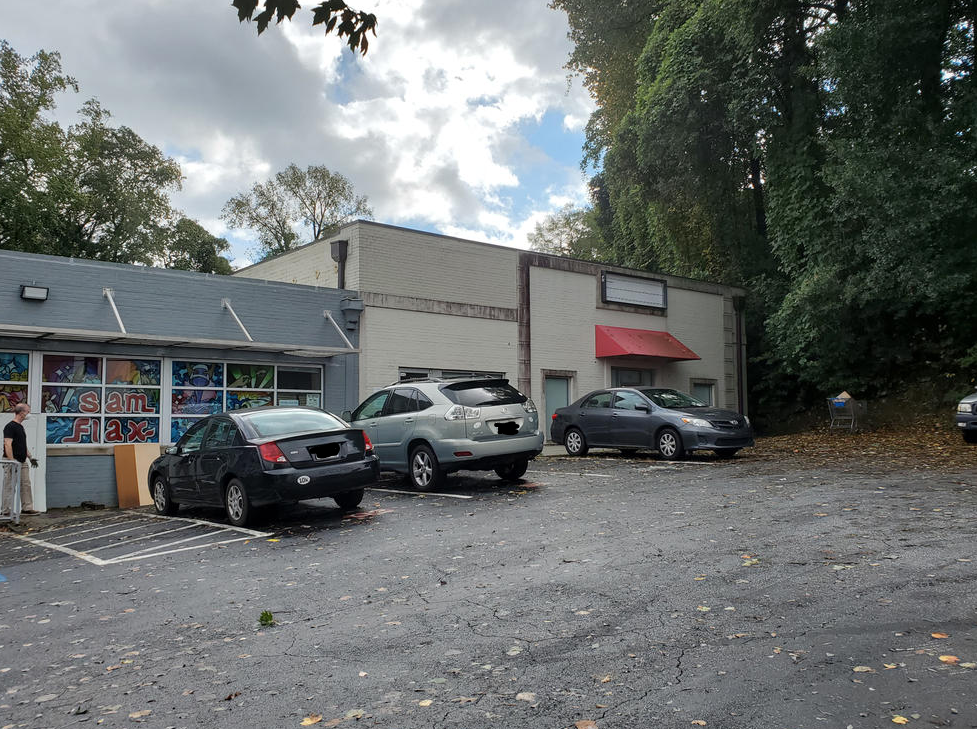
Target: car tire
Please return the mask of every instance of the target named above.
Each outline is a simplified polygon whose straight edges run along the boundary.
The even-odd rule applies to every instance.
[[[570,428],[566,433],[564,439],[564,445],[568,454],[572,456],[585,456],[589,449],[586,439],[582,431],[577,428]]]
[[[977,443],[977,431],[962,431],[963,438],[965,443],[973,444]]]
[[[416,490],[424,492],[440,487],[444,480],[444,474],[432,449],[425,444],[420,444],[411,450],[408,465],[408,478],[410,483]]]
[[[728,459],[733,458],[740,449],[738,448],[718,448],[713,451],[715,455],[719,458],[724,459]]]
[[[228,520],[233,526],[243,527],[250,521],[252,510],[245,486],[238,478],[232,478],[226,486],[224,498],[226,512]]]
[[[677,431],[672,428],[667,427],[658,432],[656,439],[656,447],[660,455],[666,460],[679,460],[685,457],[686,453],[682,446],[681,439]]]
[[[528,468],[528,460],[521,459],[516,461],[495,469],[496,474],[503,480],[519,480],[526,472]]]
[[[357,508],[360,504],[365,494],[365,489],[358,489],[334,495],[333,499],[341,510],[351,510]]]
[[[179,504],[173,501],[169,486],[161,475],[156,475],[153,480],[152,495],[155,509],[158,514],[169,516],[175,515],[179,508]]]

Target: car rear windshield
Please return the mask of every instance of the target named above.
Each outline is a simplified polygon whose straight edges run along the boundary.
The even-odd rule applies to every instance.
[[[243,416],[254,429],[259,437],[277,437],[313,431],[329,431],[346,428],[345,424],[328,413],[311,410],[278,410],[270,411],[249,413]]]
[[[455,383],[442,387],[442,392],[453,402],[460,405],[471,407],[524,403],[527,399],[524,395],[510,385],[507,380],[481,380]]]
[[[688,394],[677,390],[656,388],[649,388],[638,390],[658,406],[665,408],[706,407],[707,404]]]

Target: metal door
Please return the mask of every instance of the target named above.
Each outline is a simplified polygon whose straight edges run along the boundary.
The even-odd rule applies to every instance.
[[[545,427],[547,437],[551,439],[549,432],[552,424],[552,417],[556,409],[569,405],[569,378],[563,377],[544,377],[544,400],[546,412]]]

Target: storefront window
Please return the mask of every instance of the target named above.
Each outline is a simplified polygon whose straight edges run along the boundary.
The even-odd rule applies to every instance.
[[[50,444],[154,443],[160,442],[161,388],[162,361],[151,359],[129,359],[66,355],[43,355],[42,366],[41,409],[46,416],[46,442]]]
[[[28,353],[20,353],[0,352],[0,412],[12,412],[16,405],[23,402],[27,402],[28,393],[29,357]]]
[[[255,363],[173,361],[172,366],[172,384],[170,441],[175,442],[201,417],[219,412],[270,405],[303,405],[320,408],[322,387],[322,367],[297,367]]]

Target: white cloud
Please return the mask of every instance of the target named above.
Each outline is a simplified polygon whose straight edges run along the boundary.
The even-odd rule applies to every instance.
[[[564,65],[569,49],[564,15],[547,7],[545,1],[506,0],[484,3],[456,0],[363,0],[380,20],[367,56],[353,55],[336,36],[324,37],[321,26],[312,29],[309,9],[298,10],[293,22],[271,27],[258,38],[253,25],[239,25],[229,3],[200,3],[193,0],[131,0],[106,7],[102,0],[47,0],[43,3],[3,3],[0,7],[4,35],[22,56],[41,49],[62,51],[65,70],[78,79],[82,93],[64,104],[73,111],[86,98],[97,96],[116,119],[179,160],[185,176],[184,188],[173,201],[214,233],[230,238],[240,259],[250,238],[243,231],[228,231],[219,220],[220,209],[228,198],[290,164],[322,164],[349,177],[358,193],[367,195],[379,221],[524,247],[526,232],[561,200],[581,200],[587,191],[578,166],[581,131],[593,106],[577,81],[568,87]],[[529,136],[554,113],[559,126]]]

